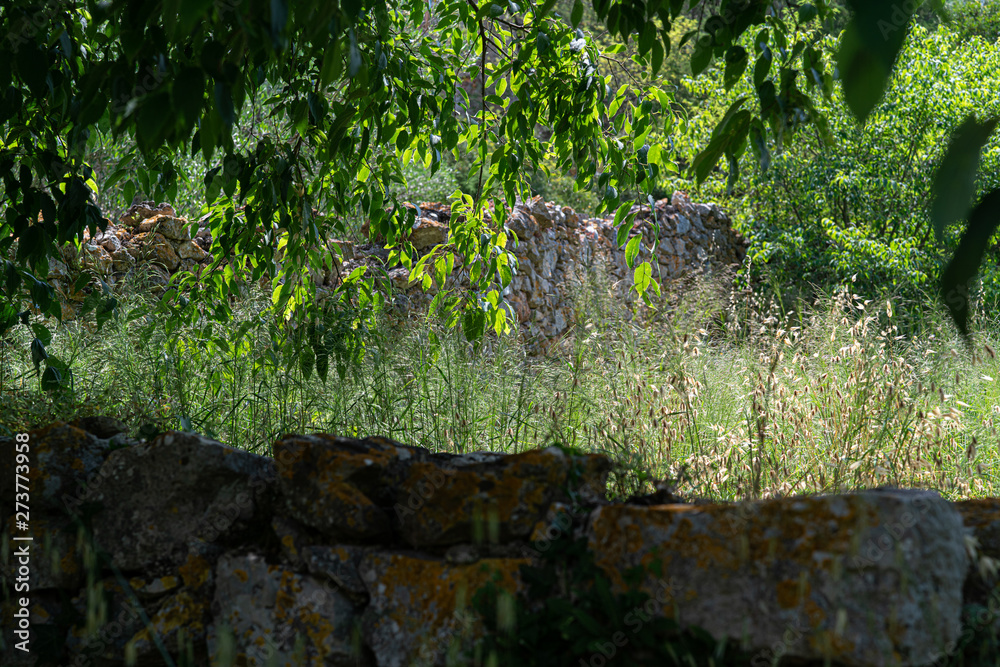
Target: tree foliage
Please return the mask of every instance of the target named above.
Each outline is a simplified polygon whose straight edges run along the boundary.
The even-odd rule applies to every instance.
[[[102,186],[119,182],[135,170],[148,190],[168,193],[177,179],[176,157],[199,154],[206,163],[206,209],[210,212],[216,266],[199,280],[177,278],[189,291],[165,304],[175,322],[229,318],[227,299],[244,279],[271,281],[274,307],[282,316],[312,319],[314,336],[323,319],[306,266],[318,264],[342,217],[362,214],[416,281],[440,284],[455,262],[465,263],[472,289],[435,299],[471,339],[512,326],[501,295],[516,270],[513,235],[503,229],[505,209],[525,192],[526,176],[546,159],[575,174],[578,187],[597,189],[600,211],[614,211],[617,224],[631,226],[629,192],[651,193],[671,161],[672,92],[634,80],[612,89],[611,70],[621,65],[580,28],[582,0],[574,0],[568,17],[553,11],[555,0],[522,3],[486,0],[291,2],[279,0],[10,1],[0,8],[0,174],[3,183],[0,255],[4,258],[0,330],[31,319],[28,305],[57,318],[61,309],[44,277],[55,250],[107,225],[94,200],[95,174],[85,155],[99,134],[136,143],[142,164],[121,163]],[[835,60],[798,36],[798,27],[828,17],[826,0],[803,4],[740,0],[592,0],[592,7],[611,35],[637,46],[636,60],[656,73],[672,50],[691,43],[691,72],[724,67],[726,87],[750,78],[758,103],[752,112],[742,97],[732,105],[691,167],[700,181],[725,157],[733,183],[739,177],[737,162],[748,146],[766,163],[770,144],[791,142],[805,124],[829,132],[811,96],[831,96],[838,73],[848,104],[862,123],[878,102],[894,65],[915,4],[855,0]],[[474,156],[477,193],[455,195],[448,242],[419,257],[406,239],[415,214],[399,200],[405,164],[419,159],[434,173],[447,151]],[[347,277],[332,302],[348,306],[359,324],[377,301],[372,276],[359,271]],[[976,152],[996,120],[970,120],[945,161],[973,174]],[[263,98],[286,136],[261,135],[236,123],[242,108]],[[972,215],[977,225],[954,260],[971,267],[985,230],[996,218],[988,195]],[[968,217],[973,204],[942,183],[941,223]],[[659,290],[646,263],[633,267],[639,293]],[[944,287],[956,294],[967,288],[969,270],[951,271]],[[670,29],[683,11],[698,25],[676,41]],[[744,33],[754,34],[753,51],[737,43]],[[37,360],[45,362],[44,338],[39,336]],[[961,307],[950,307],[960,326],[965,326]],[[108,312],[107,297],[93,306]]]

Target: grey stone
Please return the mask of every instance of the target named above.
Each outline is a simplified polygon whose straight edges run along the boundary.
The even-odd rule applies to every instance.
[[[217,563],[215,595],[212,607],[215,623],[209,638],[209,649],[213,664],[218,664],[222,643],[220,639],[221,626],[225,626],[235,643],[235,663],[251,667],[296,667],[303,665],[338,667],[361,667],[371,664],[363,650],[352,641],[355,624],[355,612],[350,600],[329,585],[310,576],[298,574],[277,565],[268,564],[260,554],[225,554]]]
[[[275,465],[271,459],[233,448],[195,434],[168,431],[152,441],[113,451],[102,467],[90,497],[103,507],[93,518],[95,538],[99,546],[111,555],[113,564],[124,570],[164,571],[185,561],[189,553],[226,540],[270,521],[264,510],[275,487]]]
[[[968,566],[961,515],[933,491],[873,491],[841,496],[797,497],[753,503],[694,506],[666,505],[657,507],[605,506],[593,511],[587,533],[596,562],[620,588],[623,572],[641,563],[648,571],[641,588],[657,601],[656,613],[738,641],[769,665],[778,653],[786,658],[832,662],[867,667],[887,665],[925,665],[933,662],[959,638],[963,584]],[[663,576],[648,570],[655,563]]]

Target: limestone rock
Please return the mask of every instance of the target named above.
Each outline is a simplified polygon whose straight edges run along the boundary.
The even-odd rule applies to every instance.
[[[278,475],[278,484],[285,508],[291,517],[336,539],[369,540],[389,536],[390,522],[387,512],[380,506],[379,497],[382,493],[388,468],[399,461],[407,461],[415,456],[414,450],[383,439],[363,440],[319,434],[308,436],[290,436],[277,441],[273,446]]]
[[[378,667],[408,667],[415,664],[443,665],[450,649],[468,646],[481,631],[472,617],[462,612],[459,597],[467,604],[482,586],[499,574],[498,588],[514,595],[522,589],[519,567],[530,562],[526,559],[484,559],[470,565],[452,565],[442,560],[387,552],[373,552],[363,558],[360,567],[361,577],[368,589],[371,601],[363,616],[363,636],[373,651]]]
[[[121,272],[125,272],[135,264],[135,258],[126,249],[122,248],[112,253],[113,267],[115,271]]]
[[[204,249],[193,241],[188,240],[176,243],[175,248],[178,256],[183,260],[190,259],[190,260],[201,261],[208,257]]]
[[[71,277],[66,263],[54,258],[49,258],[49,269],[47,278],[51,281],[52,280],[68,281]]]
[[[125,247],[134,258],[157,263],[168,271],[174,271],[180,263],[180,259],[173,247],[162,234],[155,232],[146,232],[135,235]]]
[[[436,245],[446,243],[448,238],[449,230],[448,225],[425,218],[418,218],[414,224],[413,228],[410,234],[410,240],[418,250],[424,250],[429,249]]]
[[[327,580],[334,584],[339,590],[353,600],[360,602],[365,602],[367,598],[367,591],[362,581],[358,570],[361,560],[367,552],[366,548],[346,545],[330,546],[315,545],[303,548],[303,559],[310,574],[322,580]]]
[[[102,415],[91,415],[89,416],[81,416],[74,420],[70,425],[81,429],[93,435],[98,438],[109,439],[127,432],[127,426],[119,420],[114,418]]]
[[[107,577],[96,581],[92,587],[85,588],[70,601],[80,620],[64,636],[65,649],[73,658],[61,664],[90,664],[107,666],[124,664],[125,647],[131,637],[143,627],[142,615],[147,610],[140,604],[136,604],[134,599],[120,584],[115,577]],[[88,606],[93,607],[97,600],[101,601],[106,623],[96,628],[87,628]]]
[[[160,233],[165,237],[172,240],[190,240],[189,223],[187,220],[170,215],[160,214],[143,220],[137,227],[137,231],[141,233],[153,231]]]
[[[133,590],[144,597],[156,600],[144,604],[150,621],[150,626],[143,625],[129,640],[137,658],[137,664],[158,664],[162,659],[153,637],[156,636],[172,656],[190,651],[199,663],[208,664],[206,639],[213,618],[211,614],[213,574],[211,566],[204,557],[192,554],[178,569],[178,575],[153,580],[149,585],[137,590],[133,583]],[[166,595],[155,599],[158,587],[163,588]],[[181,588],[176,588],[178,578],[182,584]]]
[[[536,234],[539,225],[531,215],[521,208],[515,208],[510,214],[507,221],[506,226],[509,230],[515,233],[520,241],[526,241]]]
[[[80,429],[61,422],[57,422],[45,428],[29,432],[28,454],[30,462],[27,475],[31,490],[31,508],[39,510],[54,510],[65,513],[76,507],[86,485],[92,483],[110,451],[109,443]],[[11,464],[18,463],[16,450],[14,439],[0,437],[0,457]],[[6,503],[15,497],[15,474],[0,475],[0,493]]]
[[[96,542],[112,556],[112,563],[124,570],[162,571],[185,561],[189,555],[253,529],[254,523],[269,523],[269,516],[262,516],[274,483],[274,461],[242,450],[234,449],[198,435],[168,431],[152,441],[113,451],[102,467],[92,497],[104,507],[92,518]]]
[[[134,204],[127,209],[125,213],[121,216],[121,221],[127,226],[135,226],[147,218],[157,215],[164,215],[175,216],[174,208],[165,202],[158,205],[151,201],[143,201]]]
[[[354,647],[351,636],[355,625],[354,609],[349,600],[331,587],[311,577],[295,573],[280,566],[268,564],[260,555],[250,554],[227,554],[220,559],[216,571],[216,585],[213,606],[217,633],[220,623],[231,628],[236,650],[235,663],[255,667],[297,667],[302,666],[358,667],[370,664],[366,655]],[[218,664],[220,642],[217,634],[209,641],[213,664]]]
[[[490,530],[500,542],[527,537],[535,524],[555,501],[565,499],[574,484],[571,479],[578,478],[577,486],[604,487],[602,472],[608,469],[607,460],[600,456],[570,457],[558,448],[551,448],[477,461],[469,456],[434,456],[424,461],[413,461],[396,490],[395,513],[400,523],[400,536],[411,546],[440,546],[473,541],[476,533],[484,537]]]
[[[113,259],[107,250],[102,246],[90,244],[85,244],[80,259],[80,264],[82,268],[91,270],[99,275],[104,276],[111,272],[113,264]]]
[[[777,645],[784,657],[865,666],[930,664],[959,636],[963,582],[968,564],[960,514],[935,493],[916,491],[874,491],[842,496],[801,497],[742,504],[643,507],[615,505],[595,509],[587,532],[595,560],[619,589],[623,586],[622,572],[642,564],[648,573],[641,587],[658,602],[658,612],[685,625],[698,625],[717,637],[730,636],[772,663]]]

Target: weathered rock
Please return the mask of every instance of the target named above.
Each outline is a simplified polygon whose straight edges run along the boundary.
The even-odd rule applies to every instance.
[[[123,248],[112,253],[113,265],[114,270],[120,272],[125,272],[135,264],[135,257],[125,249]]]
[[[113,254],[122,248],[121,241],[117,235],[112,234],[110,235],[101,235],[97,241],[107,252]]]
[[[110,450],[109,444],[80,429],[61,422],[57,422],[45,428],[29,432],[27,447],[16,445],[13,438],[0,438],[0,457],[14,465],[27,465],[26,474],[30,484],[32,509],[65,511],[76,508],[77,499],[88,480],[93,478],[104,462]],[[11,474],[0,476],[0,492],[5,501],[14,498],[16,481],[25,482]],[[26,455],[27,459],[20,458],[17,454]],[[11,472],[22,473],[18,468]]]
[[[126,246],[126,250],[136,259],[155,263],[170,271],[177,269],[180,259],[173,247],[162,234],[155,232],[147,232],[138,234],[132,238]]]
[[[261,556],[251,553],[246,555],[228,554],[220,559],[216,571],[216,583],[213,610],[216,621],[214,632],[218,633],[218,624],[224,624],[230,628],[235,640],[235,663],[252,667],[270,665],[296,667],[301,665],[354,667],[370,664],[366,656],[352,641],[356,621],[353,607],[349,600],[331,587],[311,577],[297,574],[280,566],[268,564]],[[221,644],[217,634],[210,642],[213,664],[218,664]]]
[[[960,514],[935,493],[895,491],[838,496],[790,498],[750,504],[643,507],[616,505],[601,507],[593,512],[588,538],[597,563],[620,590],[625,570],[642,564],[647,573],[641,587],[658,602],[657,612],[686,625],[699,625],[717,637],[726,636],[741,641],[770,665],[775,656],[838,662],[857,666],[924,665],[934,661],[959,636],[963,581],[968,566]]]
[[[471,455],[433,458],[412,463],[397,488],[394,508],[402,539],[412,546],[446,545],[465,542],[485,541],[490,533],[501,542],[526,537],[553,502],[566,499],[574,487],[603,487],[602,466],[605,473],[609,465],[604,457],[570,457],[557,447],[508,456],[475,457]],[[579,482],[572,482],[575,467]]]
[[[102,276],[108,275],[113,267],[113,259],[109,252],[103,247],[99,245],[85,244],[82,248],[82,252],[80,258],[80,266],[85,269],[89,269]]]
[[[335,539],[354,540],[372,540],[389,536],[390,518],[376,500],[383,490],[387,468],[398,461],[406,461],[414,457],[415,450],[384,439],[361,440],[319,434],[311,436],[290,436],[277,441],[273,448],[278,471],[278,485],[289,515]]]
[[[127,426],[119,420],[111,417],[100,415],[93,415],[79,417],[71,422],[72,426],[79,428],[101,439],[109,439],[113,437],[127,432]]]
[[[200,261],[206,258],[207,254],[204,249],[193,241],[188,240],[179,242],[175,245],[175,249],[179,257],[183,260],[189,260]]]
[[[401,266],[388,271],[388,276],[394,288],[401,290],[405,289],[413,284],[409,279],[409,271]]]
[[[131,205],[120,218],[123,223],[127,226],[134,226],[144,219],[158,215],[164,215],[175,216],[174,208],[165,202],[158,205],[151,201],[144,201]]]
[[[978,561],[972,563],[969,569],[964,592],[966,601],[997,609],[999,601],[996,597],[1000,590],[996,588],[1000,580],[1000,499],[984,498],[956,502],[955,507],[961,515],[968,537],[974,546]],[[1000,625],[1000,617],[995,621]]]
[[[112,556],[112,562],[120,569],[159,572],[184,562],[191,553],[197,553],[215,543],[224,544],[226,540],[249,529],[253,521],[269,523],[270,516],[261,516],[274,484],[274,463],[270,459],[226,446],[198,435],[170,431],[149,442],[114,451],[103,466],[92,494],[93,500],[104,507],[93,519],[96,542]]]
[[[303,552],[306,547],[310,546],[312,542],[306,534],[303,526],[292,519],[276,514],[271,520],[271,527],[280,545],[281,551],[287,562],[293,569],[304,570],[306,566],[304,561]]]
[[[415,223],[409,237],[412,244],[419,250],[424,250],[429,249],[436,245],[446,243],[448,238],[449,228],[447,224],[424,218],[418,218]]]
[[[362,581],[358,570],[360,562],[369,549],[349,545],[328,546],[316,545],[305,547],[303,551],[303,559],[307,569],[313,575],[322,580],[328,580],[351,599],[357,602],[364,602],[367,597],[367,591]]]
[[[50,280],[69,281],[71,277],[68,266],[63,262],[54,258],[49,258],[49,269],[47,278]]]
[[[144,220],[137,226],[137,231],[141,233],[153,231],[161,234],[165,237],[172,240],[190,240],[189,222],[185,219],[175,217],[171,214],[169,215],[159,214]]]
[[[990,498],[984,498],[956,502],[955,507],[962,517],[963,523],[977,540],[979,548],[984,555],[996,559],[1000,559],[1000,499]]]
[[[449,651],[467,647],[481,632],[475,619],[462,611],[477,591],[498,575],[497,588],[516,595],[521,589],[519,566],[529,563],[527,559],[485,559],[469,565],[452,565],[437,559],[386,552],[373,552],[363,558],[360,565],[361,577],[367,587],[371,601],[364,614],[362,628],[367,645],[372,649],[379,667],[408,667],[415,664],[444,665]]]
[[[125,648],[130,638],[143,627],[142,615],[146,611],[136,598],[123,588],[113,576],[96,581],[92,586],[85,588],[71,602],[80,620],[64,636],[66,650],[72,658],[64,664],[86,664],[104,667],[123,665],[125,661]]]
[[[208,628],[211,623],[213,576],[212,568],[206,559],[199,555],[192,554],[178,569],[178,575],[156,579],[140,588],[130,583],[137,598],[157,598],[157,591],[162,588],[167,595],[144,605],[150,621],[148,626],[144,625],[128,641],[137,659],[137,664],[161,664],[161,658],[155,637],[171,655],[188,654],[194,656],[197,663],[208,664],[207,647]],[[177,589],[178,578],[183,587]]]
[[[524,242],[533,237],[538,229],[538,225],[534,218],[523,209],[518,207],[511,212],[506,223],[507,228],[515,233],[520,241]]]

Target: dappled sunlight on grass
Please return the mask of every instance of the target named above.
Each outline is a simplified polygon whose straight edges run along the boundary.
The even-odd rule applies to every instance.
[[[248,299],[236,308],[237,324],[253,323],[221,354],[196,327],[172,334],[169,345],[156,319],[114,320],[98,335],[76,324],[61,328],[52,347],[74,360],[75,393],[61,396],[42,395],[27,352],[28,338],[13,338],[3,352],[2,428],[14,430],[96,412],[118,417],[135,429],[147,424],[159,429],[190,427],[233,445],[266,454],[281,433],[322,431],[357,436],[377,434],[440,451],[519,451],[555,443],[608,454],[618,464],[609,485],[616,496],[650,492],[659,481],[690,497],[735,499],[836,491],[885,485],[933,488],[952,498],[997,494],[997,432],[1000,367],[989,331],[979,333],[973,353],[941,323],[902,327],[890,302],[869,302],[845,290],[810,307],[808,315],[784,311],[749,294],[732,295],[708,280],[687,284],[655,311],[633,312],[610,300],[606,287],[590,284],[573,295],[579,325],[550,358],[528,358],[518,339],[491,339],[476,348],[434,321],[388,324],[366,341],[366,359],[339,378],[334,372],[324,381],[302,370],[263,319],[266,300]]]

